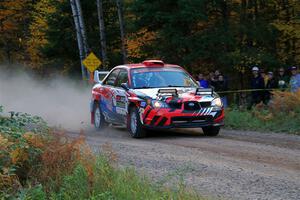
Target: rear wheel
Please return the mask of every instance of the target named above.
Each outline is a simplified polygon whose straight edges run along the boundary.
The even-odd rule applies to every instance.
[[[95,104],[94,111],[94,126],[96,130],[100,130],[104,128],[107,124],[105,121],[105,120],[100,107],[98,104]]]
[[[129,114],[128,125],[127,125],[129,133],[130,133],[131,137],[136,138],[141,138],[146,136],[146,132],[142,126],[142,124],[140,120],[140,115],[139,117],[138,109],[136,107],[132,107],[130,110]]]
[[[209,136],[217,136],[219,134],[220,128],[219,126],[207,126],[209,127],[204,127],[202,128],[204,135]]]

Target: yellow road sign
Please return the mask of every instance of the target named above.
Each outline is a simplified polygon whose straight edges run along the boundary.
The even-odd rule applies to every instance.
[[[94,72],[101,64],[101,62],[93,52],[91,52],[83,61],[84,66],[91,72]]]

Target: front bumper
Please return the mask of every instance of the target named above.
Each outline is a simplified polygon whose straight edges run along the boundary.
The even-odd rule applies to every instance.
[[[158,129],[182,128],[196,128],[210,126],[224,126],[224,108],[217,111],[209,110],[212,112],[186,112],[179,110],[171,112],[167,109],[150,109],[145,111],[143,117],[143,125],[145,128]]]

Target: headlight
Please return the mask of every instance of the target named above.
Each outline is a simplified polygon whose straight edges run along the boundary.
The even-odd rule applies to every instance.
[[[223,106],[221,99],[222,98],[215,98],[211,103],[212,106],[221,107]]]
[[[152,103],[152,107],[157,108],[168,108],[168,104],[162,101],[153,100]]]

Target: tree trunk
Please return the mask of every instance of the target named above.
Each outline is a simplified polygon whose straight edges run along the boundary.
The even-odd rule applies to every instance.
[[[81,34],[83,47],[84,53],[85,58],[88,55],[89,51],[88,45],[87,42],[87,38],[86,33],[85,26],[83,18],[82,11],[81,7],[80,0],[75,0],[76,7],[78,16],[79,25],[79,29]],[[86,77],[89,78],[89,74],[87,70],[86,71],[85,69]]]
[[[81,64],[81,68],[82,78],[84,81],[86,78],[86,71],[84,66],[82,62],[84,58],[85,57],[83,47],[83,43],[80,28],[79,22],[77,9],[76,7],[75,0],[70,0],[70,3],[72,11],[75,26],[77,41],[78,47],[80,60]]]
[[[119,23],[120,27],[120,31],[122,46],[122,50],[123,62],[126,63],[127,63],[127,54],[126,45],[125,32],[125,28],[123,14],[123,9],[121,0],[116,0],[117,7],[118,13]]]
[[[88,54],[88,49],[87,38],[86,33],[85,26],[83,18],[82,11],[81,7],[80,0],[75,0],[78,16],[79,24],[79,26],[82,38],[84,51],[86,57]]]
[[[104,69],[106,69],[108,68],[107,51],[106,42],[105,29],[103,13],[103,7],[102,5],[103,1],[101,0],[97,0],[97,9],[98,13],[99,29],[100,35],[101,51],[101,55],[103,64],[102,64]]]

